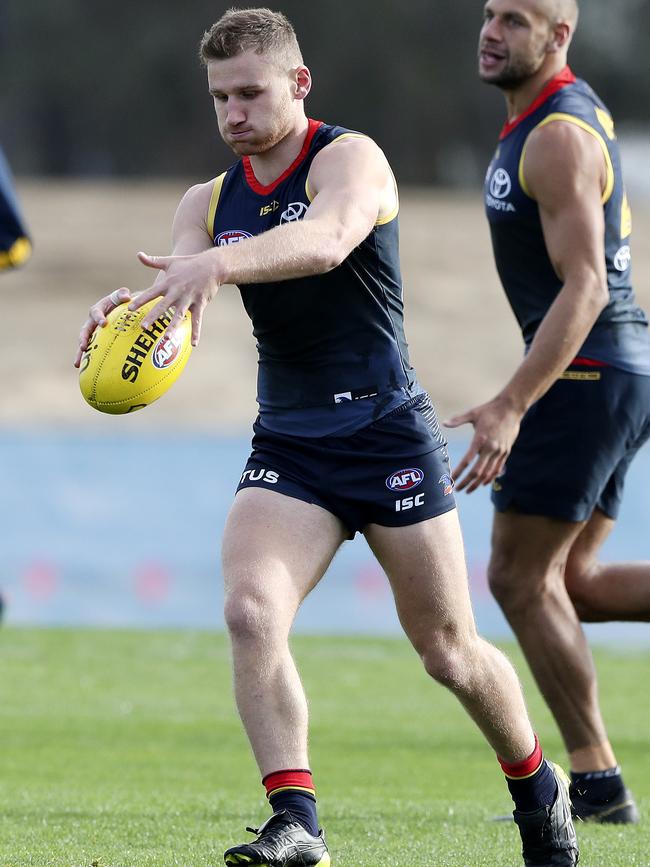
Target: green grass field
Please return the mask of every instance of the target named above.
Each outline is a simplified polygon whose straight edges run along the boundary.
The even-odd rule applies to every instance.
[[[191,632],[45,631],[0,629],[0,864],[78,867],[149,867],[219,865],[225,847],[249,838],[243,827],[259,823],[268,815],[262,789],[232,702],[227,641],[221,635]],[[293,645],[310,697],[312,724],[311,751],[322,821],[326,828],[335,867],[513,867],[520,864],[517,832],[512,824],[489,821],[512,808],[497,762],[453,698],[427,680],[408,644],[395,640],[299,637]],[[633,867],[650,865],[650,652],[617,653],[597,652],[603,704],[611,735],[645,821],[633,828],[579,827],[583,867]],[[565,760],[554,727],[517,653],[507,648],[525,683],[533,720],[550,757]]]

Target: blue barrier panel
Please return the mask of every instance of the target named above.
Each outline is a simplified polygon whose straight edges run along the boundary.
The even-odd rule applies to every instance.
[[[222,582],[219,561],[220,536],[249,447],[248,437],[226,438],[189,434],[109,437],[70,434],[0,433],[0,467],[2,490],[0,513],[3,531],[1,584],[7,622],[15,624],[222,628]],[[393,634],[400,631],[388,583],[362,538],[344,544],[322,582],[302,607],[296,629],[311,632]],[[480,630],[491,638],[510,637],[510,630],[490,596],[485,579],[491,518],[489,495],[485,488],[472,495],[458,495],[474,606]],[[621,519],[603,551],[606,559],[648,559],[650,449],[644,448],[631,467]],[[650,630],[645,624],[608,624],[587,627],[592,638],[605,641],[649,642]],[[450,445],[452,460],[461,454],[467,442],[453,439]]]

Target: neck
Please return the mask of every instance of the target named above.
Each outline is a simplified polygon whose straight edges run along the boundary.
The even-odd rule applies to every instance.
[[[263,185],[268,185],[272,183],[278,178],[289,168],[300,153],[308,131],[308,119],[303,112],[296,120],[294,125],[288,134],[269,150],[259,154],[251,155],[250,162],[257,180]]]
[[[529,78],[519,86],[514,89],[504,91],[507,105],[508,122],[511,122],[524,112],[540,94],[546,85],[564,69],[567,63],[566,57],[558,57],[550,63],[543,64],[539,71]]]

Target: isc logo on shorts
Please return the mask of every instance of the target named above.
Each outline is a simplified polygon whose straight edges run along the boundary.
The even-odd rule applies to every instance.
[[[400,492],[406,491],[416,487],[424,480],[425,476],[424,472],[418,468],[408,468],[392,473],[386,480],[386,485],[389,490]]]

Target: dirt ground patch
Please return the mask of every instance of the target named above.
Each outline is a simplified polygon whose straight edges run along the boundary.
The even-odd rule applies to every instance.
[[[206,314],[202,340],[178,383],[158,403],[129,417],[108,417],[84,404],[72,364],[79,328],[91,303],[116,287],[147,288],[149,274],[134,258],[138,249],[163,254],[169,251],[171,219],[188,182],[61,183],[24,181],[19,184],[20,198],[36,243],[33,258],[22,271],[0,276],[4,317],[0,355],[4,381],[0,397],[0,425],[4,428],[69,428],[107,432],[190,429],[233,433],[247,429],[256,411],[255,394],[256,354],[249,323],[236,290],[225,286]],[[406,327],[413,361],[422,383],[429,390],[443,418],[491,397],[512,372],[521,354],[521,339],[496,277],[479,194],[457,195],[435,191],[402,191],[401,244],[406,304]],[[650,310],[650,248],[638,242],[635,248],[635,283],[639,302]],[[650,235],[650,204],[635,209],[635,235],[638,240]]]

